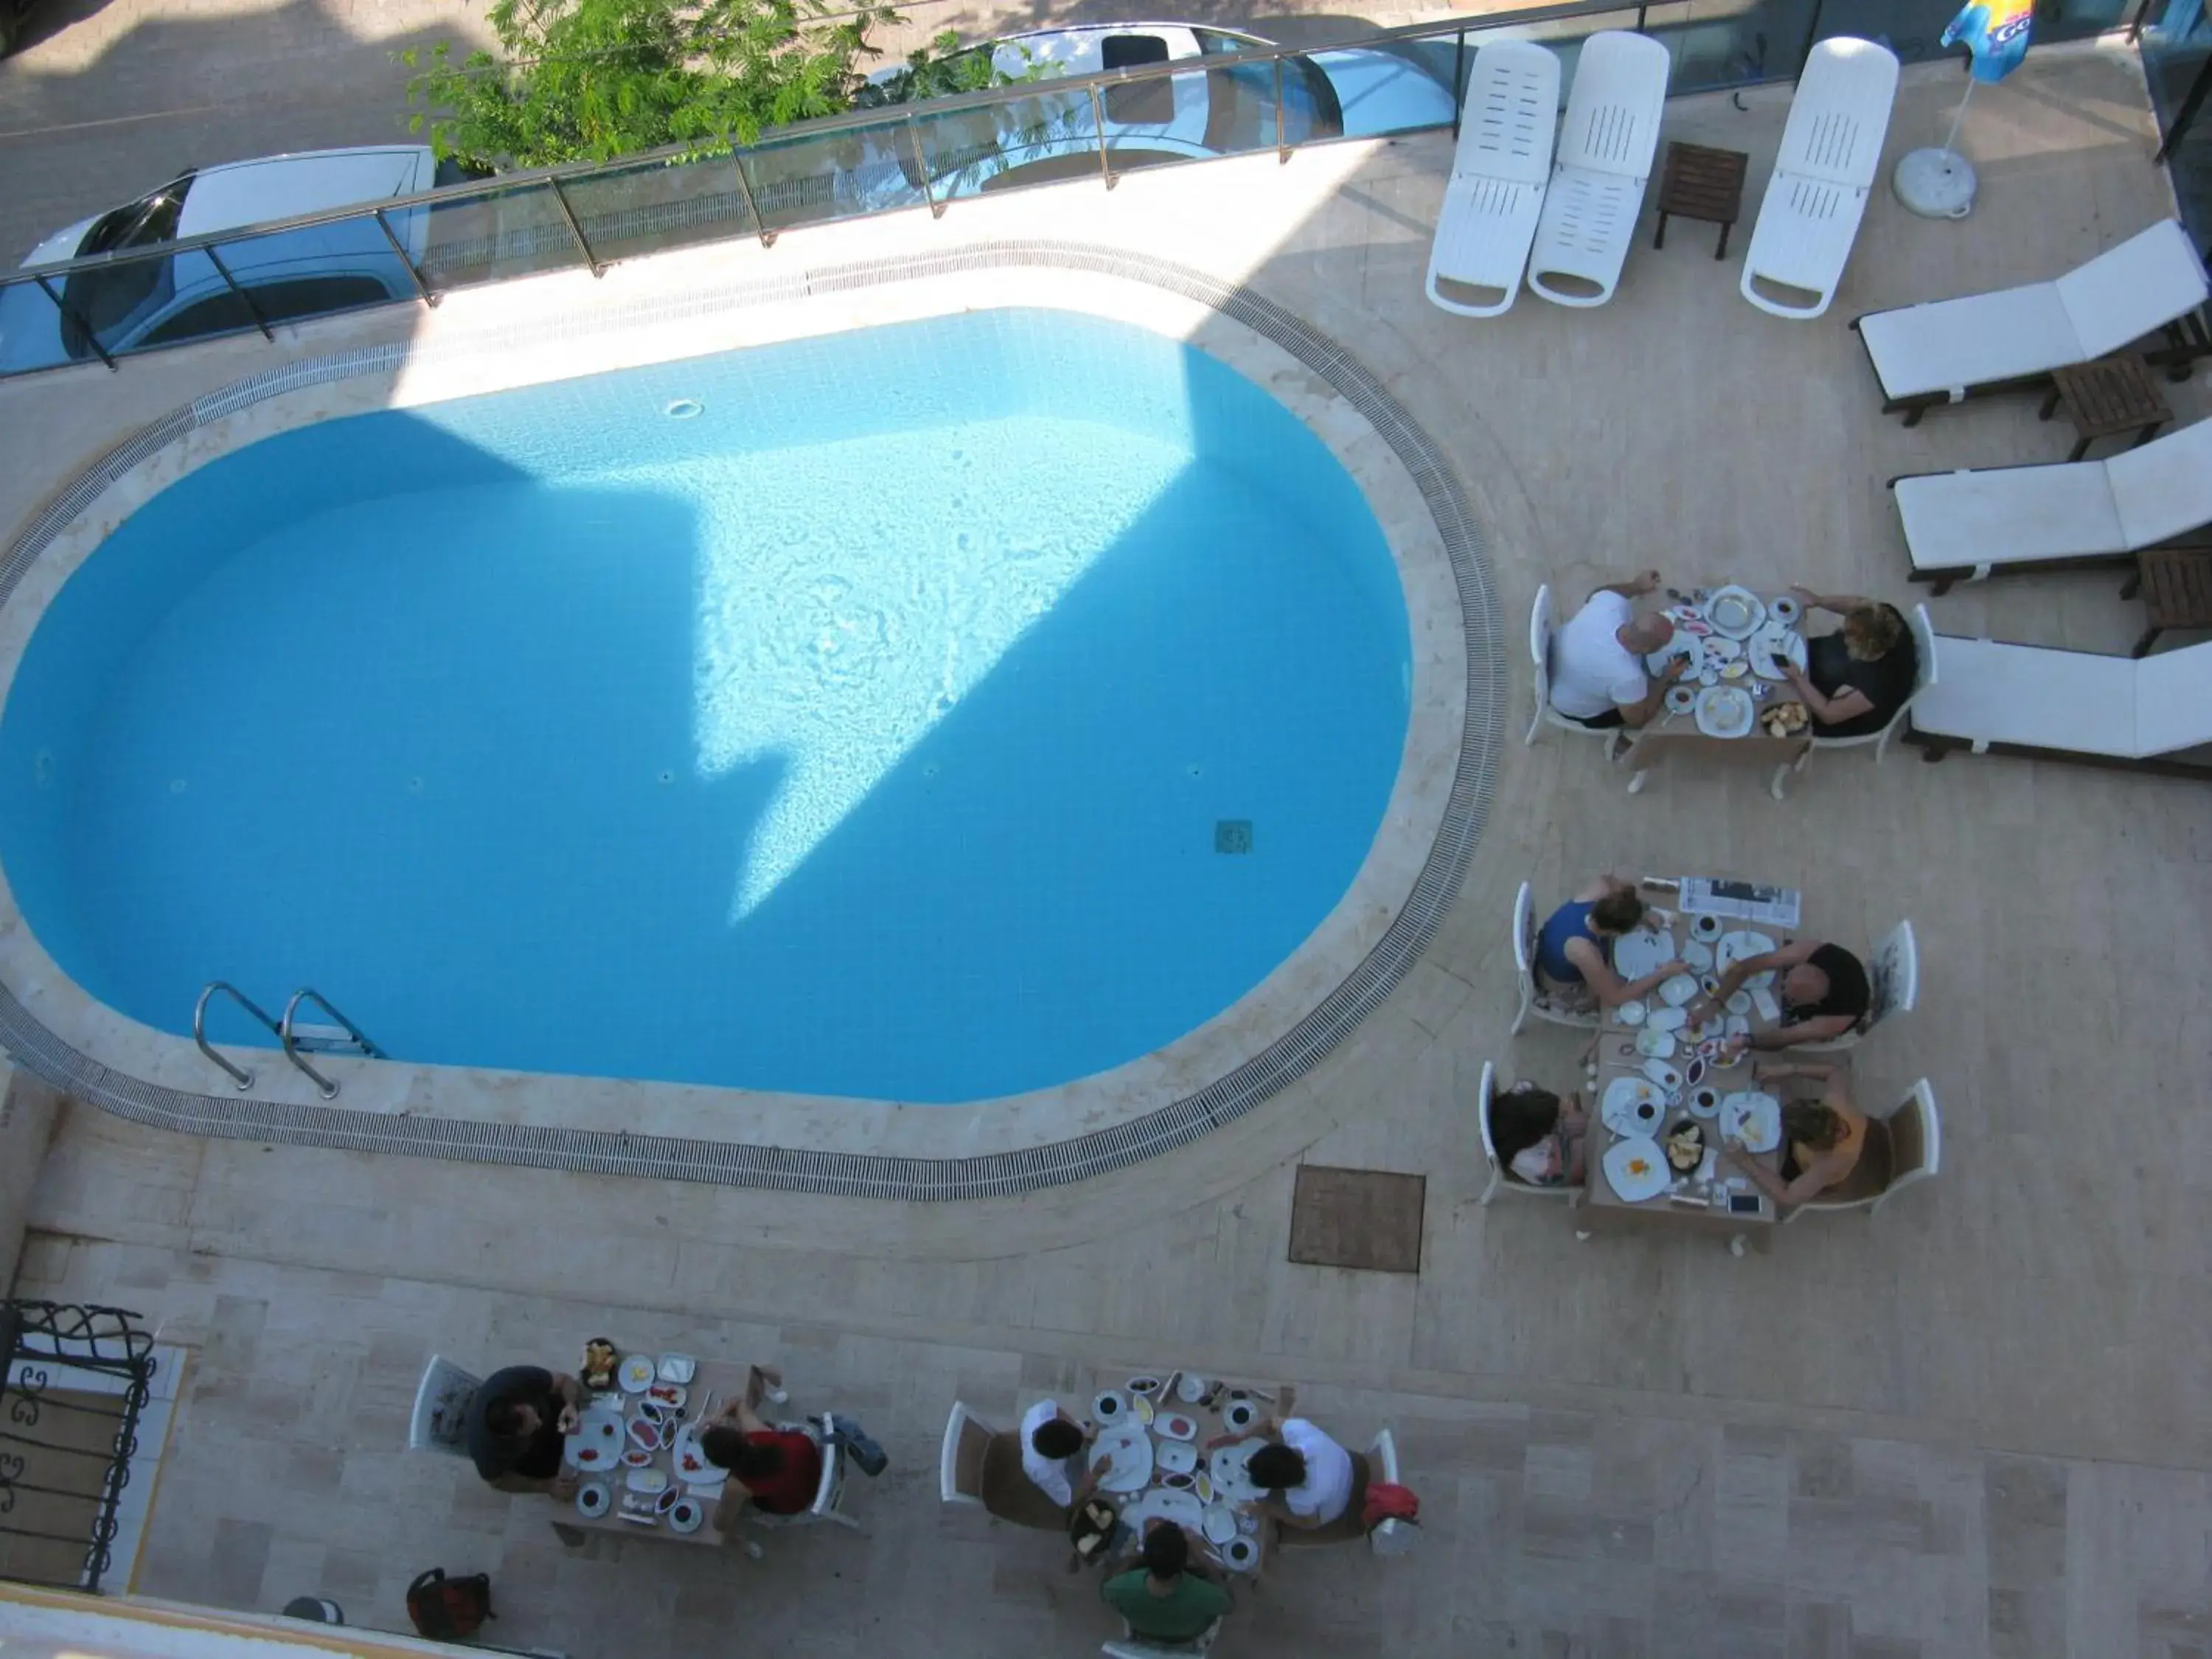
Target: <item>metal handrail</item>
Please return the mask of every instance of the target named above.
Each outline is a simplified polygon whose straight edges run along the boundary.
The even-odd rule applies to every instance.
[[[339,1085],[317,1072],[297,1050],[294,1030],[295,1014],[302,1001],[310,1002],[338,1023],[368,1056],[385,1058],[382,1052],[349,1018],[313,988],[304,988],[295,991],[287,1004],[277,1030],[283,1051],[291,1062],[316,1084],[324,1099],[334,1098],[339,1092]]]
[[[540,185],[610,175],[656,163],[757,153],[808,138],[872,128],[896,129],[915,115],[934,118],[1035,99],[1044,94],[1079,94],[1116,85],[1157,81],[1236,66],[1428,39],[1641,12],[1636,0],[1565,0],[1555,3],[1362,32],[1322,43],[1256,45],[1249,50],[995,87],[907,104],[850,110],[765,131],[751,145],[672,144],[605,161],[580,161],[522,170],[365,204],[359,203],[167,240],[150,249],[124,249],[19,269],[0,280],[3,286],[185,253],[264,236],[374,218],[411,209],[453,205]]]
[[[200,1051],[232,1077],[240,1091],[249,1090],[253,1083],[253,1073],[232,1063],[215,1049],[207,1039],[204,1030],[206,1012],[212,999],[218,993],[226,994],[276,1036],[283,1036],[279,1024],[231,983],[217,980],[206,984],[196,1003],[192,1023],[193,1036]]]

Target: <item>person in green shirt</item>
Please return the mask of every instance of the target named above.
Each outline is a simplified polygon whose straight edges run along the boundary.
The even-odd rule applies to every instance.
[[[1127,1622],[1133,1635],[1160,1643],[1193,1642],[1232,1607],[1231,1598],[1207,1571],[1192,1559],[1193,1540],[1185,1528],[1157,1516],[1149,1520],[1142,1538],[1138,1566],[1104,1581],[1102,1596]]]

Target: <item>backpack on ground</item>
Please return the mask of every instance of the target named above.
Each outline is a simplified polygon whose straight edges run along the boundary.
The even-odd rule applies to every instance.
[[[417,1633],[428,1640],[465,1641],[473,1638],[487,1620],[492,1619],[489,1576],[482,1573],[450,1578],[442,1569],[431,1569],[417,1576],[409,1586],[405,1597],[408,1613]]]

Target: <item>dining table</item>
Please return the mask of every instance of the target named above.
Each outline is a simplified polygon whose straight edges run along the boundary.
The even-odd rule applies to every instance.
[[[1089,1416],[1098,1430],[1085,1456],[1091,1468],[1110,1457],[1112,1466],[1098,1482],[1097,1494],[1114,1504],[1131,1545],[1141,1538],[1146,1522],[1156,1515],[1183,1526],[1205,1540],[1215,1563],[1232,1576],[1255,1577],[1267,1559],[1267,1530],[1261,1517],[1243,1509],[1263,1497],[1244,1468],[1260,1443],[1247,1439],[1214,1447],[1212,1441],[1245,1434],[1275,1412],[1275,1391],[1182,1370],[1135,1373],[1100,1388],[1091,1401]]]
[[[1735,960],[1781,947],[1802,930],[1802,896],[1787,890],[1687,877],[1644,879],[1645,922],[1613,944],[1613,967],[1626,980],[1637,981],[1677,958],[1688,966],[1647,997],[1613,1006],[1601,1018],[1587,1077],[1591,1085],[1582,1227],[1586,1231],[1695,1230],[1723,1236],[1734,1253],[1767,1249],[1779,1216],[1773,1200],[1723,1157],[1723,1146],[1734,1139],[1759,1164],[1778,1173],[1782,1162],[1780,1097],[1760,1086],[1754,1070],[1757,1049],[1727,1059],[1729,1041],[1773,1028],[1782,1013],[1772,969],[1751,976],[1713,1021],[1692,1025],[1689,1011]],[[1789,929],[1771,918],[1796,916]],[[1668,1145],[1680,1135],[1679,1164]]]
[[[1769,793],[1781,800],[1789,771],[1812,747],[1810,717],[1786,680],[1784,661],[1803,668],[1808,659],[1801,601],[1790,593],[1759,593],[1736,583],[1711,586],[1668,591],[1662,612],[1677,630],[1667,646],[1646,657],[1645,667],[1656,678],[1671,672],[1675,660],[1686,659],[1689,666],[1670,683],[1659,713],[1635,732],[1629,752],[1633,766],[1626,789],[1635,794],[1644,789],[1651,765],[1673,750],[1692,749],[1735,761],[1771,765]],[[1807,717],[1802,726],[1779,736],[1768,728],[1778,711],[1792,705]]]
[[[736,1362],[702,1360],[679,1353],[645,1352],[617,1356],[611,1387],[586,1393],[578,1430],[564,1439],[563,1468],[578,1478],[575,1493],[553,1501],[556,1529],[637,1537],[693,1547],[721,1547],[726,1538],[711,1524],[727,1475],[698,1453],[695,1438],[727,1403],[744,1397],[760,1374],[755,1366]]]

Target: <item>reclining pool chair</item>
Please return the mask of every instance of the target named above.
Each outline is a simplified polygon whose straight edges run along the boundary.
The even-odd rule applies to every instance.
[[[2212,744],[2212,641],[2142,659],[1943,635],[1942,679],[1915,702],[1906,740],[1923,749],[1925,759],[1939,760],[1954,750],[2066,761],[2178,776],[2212,780],[2212,762],[2185,752]]]
[[[2053,281],[1866,314],[1854,321],[1884,394],[1884,412],[1905,411],[1905,425],[1915,425],[1927,407],[1984,393],[2041,386],[2054,369],[2094,360],[2162,331],[2167,343],[2151,356],[2175,368],[2212,349],[2202,310],[2211,290],[2204,265],[2180,226],[2170,219],[2160,222]]]
[[[1892,482],[1916,581],[1933,582],[1939,596],[1958,580],[1984,580],[1993,574],[2132,564],[2136,552],[2212,526],[2212,417],[2104,459],[1908,476]]]
[[[1551,51],[1530,41],[1492,41],[1480,46],[1474,59],[1452,168],[1432,245],[1426,285],[1428,298],[1441,308],[1474,317],[1498,316],[1512,306],[1522,280],[1548,182],[1559,116],[1559,59]]]
[[[1836,36],[1816,45],[1797,83],[1778,158],[1759,210],[1741,280],[1741,294],[1753,306],[1784,319],[1812,319],[1826,313],[1834,297],[1877,174],[1899,80],[1899,61],[1887,47],[1863,40]]]
[[[1601,31],[1588,37],[1582,47],[1560,129],[1553,173],[1537,227],[1527,279],[1530,289],[1554,303],[1577,307],[1601,306],[1612,297],[1635,233],[1658,138],[1672,63],[1667,48],[1648,36],[1620,31]],[[1561,286],[1561,279],[1586,286],[1581,289]]]

